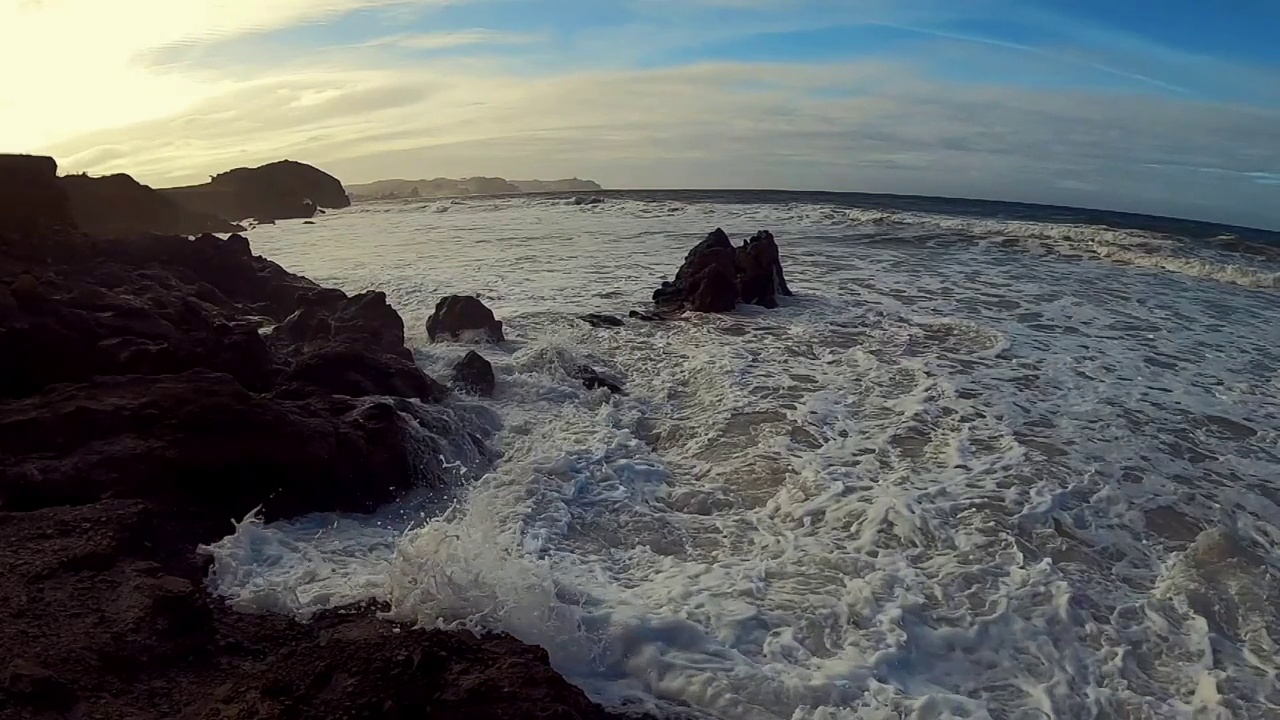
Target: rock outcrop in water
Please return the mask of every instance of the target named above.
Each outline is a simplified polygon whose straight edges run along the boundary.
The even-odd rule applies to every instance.
[[[787,285],[781,264],[779,250],[772,234],[768,231],[759,231],[737,249],[737,269],[740,301],[772,309],[777,307],[777,295],[791,296],[792,292]]]
[[[620,319],[611,315],[596,313],[590,313],[580,316],[580,319],[592,326],[598,328],[609,328],[622,327],[625,323]]]
[[[494,393],[496,386],[496,377],[491,364],[482,356],[474,351],[468,351],[466,355],[455,365],[452,371],[452,380],[454,385],[466,392],[490,398]]]
[[[332,176],[312,166],[294,161],[284,160],[253,168],[237,168],[213,177],[207,184],[164,189],[162,193],[189,209],[235,222],[249,218],[262,222],[284,219],[313,217],[323,208],[343,208],[350,205],[350,200],[340,182]]]
[[[267,520],[322,510],[366,511],[412,487],[444,483],[440,443],[468,443],[482,455],[480,438],[445,436],[449,414],[431,403],[443,390],[417,369],[403,343],[403,323],[379,292],[351,296],[321,287],[253,254],[244,238],[149,236],[125,240],[95,239],[55,227],[68,219],[58,201],[10,222],[0,234],[0,548],[0,718],[328,718],[332,717],[603,718],[605,713],[551,670],[546,653],[503,635],[476,636],[391,626],[362,607],[327,613],[308,624],[275,614],[240,614],[203,590],[208,563],[196,550],[231,531],[231,522],[260,506]],[[21,172],[0,166],[0,188],[17,185]]]
[[[492,342],[501,342],[505,340],[502,322],[497,320],[493,312],[484,303],[474,296],[454,296],[450,295],[441,299],[426,323],[426,329],[430,340],[458,340],[468,337],[480,337]]]
[[[673,282],[665,282],[653,295],[654,302],[660,310],[668,313],[689,310],[697,312],[730,312],[741,302],[772,308],[777,307],[776,294],[792,295],[785,280],[775,239],[769,231],[762,231],[744,241],[743,245],[735,247],[725,232],[718,227],[688,253]]]

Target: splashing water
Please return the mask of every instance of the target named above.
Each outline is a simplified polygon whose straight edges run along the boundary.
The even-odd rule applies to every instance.
[[[1280,378],[1277,261],[1267,253],[1244,254],[1154,233],[1097,227],[862,210],[819,203],[712,203],[611,198],[590,207],[555,198],[526,197],[364,205],[318,218],[317,225],[282,224],[253,231],[254,249],[295,271],[348,290],[384,289],[404,316],[420,365],[439,377],[467,348],[426,342],[422,322],[442,293],[477,293],[507,322],[508,343],[484,351],[500,378],[494,400],[451,399],[450,422],[489,439],[498,460],[441,447],[439,460],[460,473],[456,498],[410,498],[371,517],[316,516],[265,526],[250,518],[214,547],[213,588],[245,608],[306,613],[373,596],[390,602],[393,616],[432,625],[503,630],[548,649],[555,667],[603,703],[637,702],[722,718],[821,720],[857,718],[1263,718],[1280,716],[1276,637],[1280,623]],[[718,225],[737,237],[765,227],[777,234],[794,296],[780,308],[596,330],[574,316],[636,308],[706,231]],[[623,378],[628,396],[586,390],[569,373],[583,362]]]

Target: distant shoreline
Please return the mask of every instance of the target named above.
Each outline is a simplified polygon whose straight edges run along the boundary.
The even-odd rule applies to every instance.
[[[554,191],[491,193],[409,198],[352,198],[359,204],[413,200],[434,200],[553,196],[571,196],[585,192],[604,198],[623,197],[636,200],[721,203],[730,204],[802,202],[821,202],[859,209],[946,215],[957,215],[962,217],[1096,225],[1118,229],[1132,229],[1176,235],[1196,239],[1210,239],[1230,234],[1241,240],[1280,247],[1280,227],[1273,229],[1178,217],[1155,215],[1115,210],[976,198],[965,198],[848,191],[753,189],[600,189],[588,191]]]

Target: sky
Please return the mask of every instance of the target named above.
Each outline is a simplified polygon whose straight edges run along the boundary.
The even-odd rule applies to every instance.
[[[586,177],[612,188],[763,188],[844,190],[1012,200],[1133,211],[1280,229],[1280,2],[1269,0],[446,0],[0,0],[0,151],[53,154],[64,172],[127,173],[154,187],[201,182],[218,171],[287,158],[315,164],[350,184],[383,179],[493,175],[511,178]]]

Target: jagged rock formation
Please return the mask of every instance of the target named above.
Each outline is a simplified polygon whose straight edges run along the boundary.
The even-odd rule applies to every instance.
[[[314,217],[320,208],[342,208],[350,205],[350,200],[340,182],[332,176],[312,166],[294,161],[284,160],[253,168],[238,168],[213,177],[209,183],[161,190],[164,194],[187,208],[235,222],[249,218],[262,222],[282,219]]]
[[[688,310],[699,312],[730,312],[741,302],[772,308],[777,307],[776,294],[792,295],[785,280],[775,239],[769,231],[760,231],[736,248],[722,229],[717,228],[689,252],[672,282],[665,282],[653,295],[653,300],[660,310],[667,313]]]

